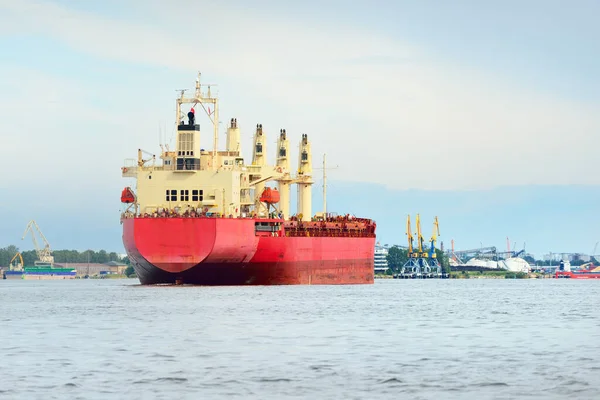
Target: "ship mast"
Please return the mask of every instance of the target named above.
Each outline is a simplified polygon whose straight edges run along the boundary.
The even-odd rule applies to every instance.
[[[326,160],[326,154],[323,154],[323,167],[322,165],[323,173],[323,215],[326,216],[327,212],[327,177],[326,173],[327,169],[336,169],[340,166],[337,165],[332,167],[327,167]],[[318,169],[320,168],[316,168],[314,169]]]
[[[213,125],[213,138],[212,163],[212,169],[216,169],[216,162],[218,143],[218,136],[219,116],[218,101],[217,96],[213,97],[211,93],[211,85],[201,85],[200,80],[201,75],[199,72],[196,81],[194,97],[185,97],[185,90],[181,90],[181,94],[176,103],[176,118],[175,122],[178,126],[182,119],[181,108],[181,104],[191,104],[195,105],[200,104]],[[211,113],[210,106],[207,110],[206,105],[213,104],[213,110]],[[204,94],[202,91],[202,86],[206,86],[207,90]]]
[[[327,191],[326,170],[326,154],[323,154],[323,214],[325,218],[327,214],[327,205],[326,196]]]

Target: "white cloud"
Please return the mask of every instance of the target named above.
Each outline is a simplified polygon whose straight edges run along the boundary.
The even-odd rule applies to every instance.
[[[252,126],[259,121],[268,126],[273,141],[279,128],[284,127],[299,139],[301,132],[307,132],[312,140],[316,165],[321,153],[327,152],[331,161],[343,167],[335,174],[340,179],[378,182],[400,188],[459,189],[521,184],[600,184],[600,174],[593,173],[595,152],[600,142],[600,107],[529,91],[524,83],[435,59],[427,51],[392,38],[336,24],[321,26],[307,21],[255,11],[231,9],[215,3],[187,3],[185,7],[170,6],[163,2],[146,2],[138,20],[112,19],[72,10],[47,2],[19,1],[4,6],[25,29],[62,40],[77,50],[117,61],[156,65],[189,72],[191,84],[194,71],[201,68],[208,80],[219,77],[223,99],[222,120],[226,122],[233,113],[243,124],[244,145],[248,151]],[[126,115],[108,115],[116,123],[122,122]],[[133,155],[138,145],[128,141]],[[149,133],[152,144],[157,134]],[[70,128],[63,135],[76,134]],[[136,132],[138,140],[144,132]]]

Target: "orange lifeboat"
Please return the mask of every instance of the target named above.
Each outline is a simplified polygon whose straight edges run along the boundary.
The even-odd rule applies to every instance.
[[[280,200],[280,195],[277,189],[266,187],[263,191],[260,198],[260,201],[269,204],[274,204],[279,202]]]
[[[121,197],[121,202],[124,203],[134,203],[135,201],[135,196],[133,192],[130,187],[125,187],[122,192]]]

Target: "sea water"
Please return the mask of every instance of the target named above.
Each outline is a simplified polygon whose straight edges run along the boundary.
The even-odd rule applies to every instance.
[[[377,280],[374,285],[342,286],[199,287],[180,286],[141,287],[135,279],[116,280],[0,281],[0,398],[13,399],[207,399],[230,398],[259,399],[503,399],[528,398],[551,399],[600,399],[600,281],[540,280]]]

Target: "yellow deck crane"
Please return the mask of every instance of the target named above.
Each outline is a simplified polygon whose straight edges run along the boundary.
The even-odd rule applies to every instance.
[[[34,220],[31,220],[28,224],[22,238],[23,241],[28,232],[31,232],[32,239],[38,259],[35,261],[35,265],[53,266],[54,262],[54,258],[51,251],[49,243]],[[44,243],[44,247],[40,249],[34,230],[36,230]]]
[[[10,261],[9,263],[9,267],[11,271],[21,271],[24,267],[24,263],[23,258],[20,252],[17,252]],[[16,262],[17,260],[18,258],[18,262]],[[15,262],[14,264],[12,263]]]

